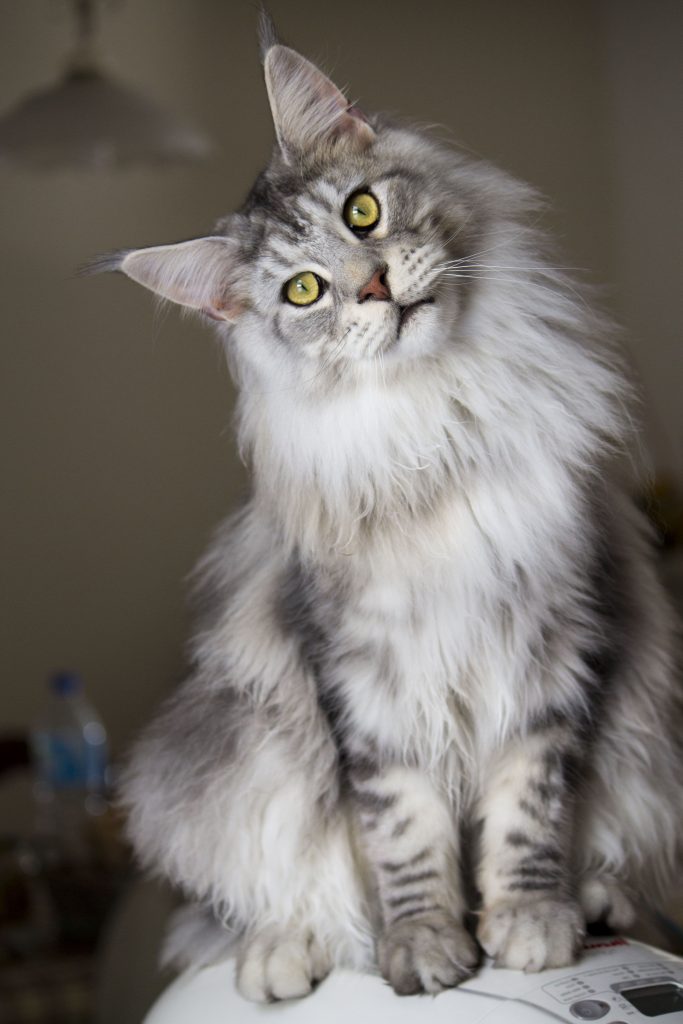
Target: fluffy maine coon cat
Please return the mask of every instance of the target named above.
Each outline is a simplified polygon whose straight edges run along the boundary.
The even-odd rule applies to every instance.
[[[464,854],[480,897],[477,938],[500,965],[534,970],[567,964],[576,956],[587,919],[628,927],[634,897],[665,885],[674,861],[683,810],[670,613],[655,577],[642,518],[608,474],[607,463],[626,435],[625,384],[613,357],[599,347],[607,326],[587,308],[563,273],[548,265],[544,239],[530,223],[538,201],[529,188],[414,131],[360,113],[322,73],[266,30],[265,75],[277,138],[274,154],[239,212],[223,219],[211,237],[123,253],[104,262],[166,298],[214,318],[239,389],[238,439],[253,468],[252,498],[219,534],[201,566],[209,608],[195,638],[193,673],[140,740],[123,785],[132,835],[141,861],[167,875],[225,926],[237,944],[237,983],[244,996],[257,1001],[302,996],[336,964],[378,967],[397,993],[436,992],[459,983],[477,963],[477,946],[465,927]],[[189,927],[174,939],[187,961],[208,952]]]

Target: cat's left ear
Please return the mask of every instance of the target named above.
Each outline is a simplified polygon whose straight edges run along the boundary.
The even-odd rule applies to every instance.
[[[237,254],[237,245],[232,239],[220,236],[211,236],[174,244],[127,251],[101,258],[84,269],[90,273],[117,269],[163,298],[206,314],[213,319],[235,322],[247,306],[246,296],[240,295],[240,282],[243,276]]]
[[[347,146],[360,150],[370,145],[375,137],[375,132],[363,114],[350,104],[342,92],[314,65],[295,51],[276,42],[264,51],[264,74],[277,138],[283,155],[288,162],[294,162],[298,156],[311,152],[320,146],[341,141]]]

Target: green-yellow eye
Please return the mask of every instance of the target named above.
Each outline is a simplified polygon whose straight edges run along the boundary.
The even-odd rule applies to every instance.
[[[358,192],[350,196],[345,205],[343,214],[346,224],[354,231],[363,232],[371,230],[378,222],[380,218],[380,209],[379,204],[375,197],[369,192]]]
[[[298,306],[310,305],[319,299],[323,290],[322,281],[317,275],[310,271],[306,271],[295,275],[284,285],[284,297],[291,303]]]

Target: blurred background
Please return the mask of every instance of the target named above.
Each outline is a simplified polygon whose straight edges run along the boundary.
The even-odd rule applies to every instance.
[[[244,0],[0,0],[0,372],[2,431],[2,682],[0,686],[0,1024],[42,1020],[39,993],[51,992],[52,1017],[63,999],[63,1020],[137,1024],[160,979],[153,967],[166,900],[152,887],[133,880],[105,794],[116,760],[182,674],[188,626],[185,580],[213,529],[237,502],[247,482],[231,435],[232,387],[218,347],[206,326],[172,312],[157,313],[150,295],[119,277],[78,279],[73,270],[95,254],[112,249],[175,241],[210,232],[215,219],[238,206],[270,153],[272,130],[256,45],[256,5]],[[585,268],[588,280],[604,285],[604,302],[624,327],[627,352],[642,387],[650,500],[659,516],[663,569],[674,589],[680,585],[683,467],[683,353],[681,323],[683,133],[681,129],[683,6],[679,0],[517,0],[360,2],[271,0],[270,7],[283,39],[323,66],[362,108],[398,112],[536,185],[553,203],[546,223],[558,238],[566,265]],[[65,705],[96,746],[89,787],[96,866],[64,893],[44,885],[44,862],[57,864],[50,842],[51,786],[44,745]],[[46,682],[57,669],[81,674],[76,681]],[[75,928],[72,908],[86,903],[93,912]]]

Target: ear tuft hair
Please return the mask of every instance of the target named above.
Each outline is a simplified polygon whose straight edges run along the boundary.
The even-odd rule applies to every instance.
[[[124,250],[116,250],[100,254],[86,261],[76,268],[76,274],[80,277],[92,276],[100,273],[120,271],[125,258],[131,250],[126,249]]]
[[[281,41],[279,37],[272,17],[264,3],[259,7],[258,28],[258,32],[260,55],[262,63],[265,61],[266,54],[271,47],[278,45]]]

